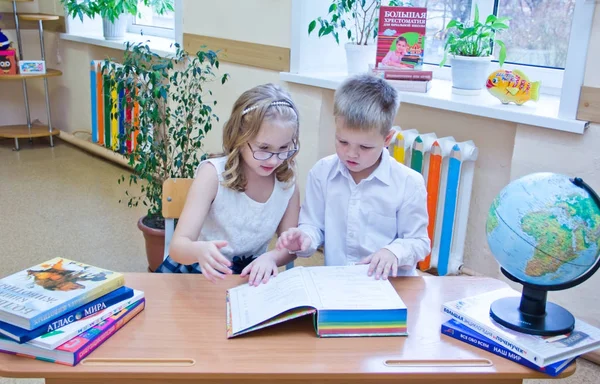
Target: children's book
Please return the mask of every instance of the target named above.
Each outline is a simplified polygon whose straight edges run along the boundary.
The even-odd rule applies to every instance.
[[[413,69],[418,70],[422,69],[425,46],[427,13],[427,8],[409,7],[381,6],[380,9],[377,41],[376,68],[403,69]]]
[[[28,344],[51,350],[56,348],[80,334],[95,326],[114,314],[119,312],[134,303],[144,298],[143,292],[134,289],[134,294],[130,297],[109,307],[99,311],[92,315],[71,323],[62,328],[42,335],[29,341]]]
[[[600,348],[600,330],[576,318],[574,330],[568,334],[556,336],[539,336],[518,332],[507,328],[494,321],[489,315],[491,303],[500,298],[515,296],[520,297],[520,293],[510,288],[506,288],[442,304],[442,311],[471,329],[535,364],[541,367],[547,366],[557,362],[578,356],[596,349]]]
[[[68,341],[54,350],[49,350],[32,345],[28,343],[19,344],[12,340],[6,338],[0,337],[0,352],[2,352],[35,359],[64,365],[73,366],[89,355],[93,351],[102,344],[123,326],[144,309],[145,305],[145,298],[132,304],[128,307],[106,319],[92,328]]]
[[[279,274],[267,283],[256,287],[246,284],[227,290],[227,337],[230,338],[305,315],[313,315],[316,334],[321,337],[370,336],[407,336],[407,309],[389,280],[377,280],[372,276],[367,275],[368,265],[354,266],[322,267],[296,267]]]
[[[114,305],[132,297],[134,293],[133,289],[126,287],[122,287],[93,301],[67,313],[59,317],[32,330],[28,330],[14,326],[4,322],[0,322],[0,334],[8,337],[20,343],[26,342],[46,334],[53,332],[59,332],[58,330],[72,323],[86,318]]]
[[[28,330],[32,330],[68,312],[119,288],[124,285],[124,275],[118,273],[62,258],[56,258],[43,263],[21,271],[0,279],[0,321]]]
[[[455,320],[450,320],[442,324],[441,332],[443,334],[500,356],[537,371],[545,373],[551,376],[557,376],[569,366],[572,362],[576,360],[575,356],[552,364],[547,366],[539,366],[520,356],[481,334],[474,331]]]

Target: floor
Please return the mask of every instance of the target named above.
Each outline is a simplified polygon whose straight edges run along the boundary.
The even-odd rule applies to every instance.
[[[118,200],[125,198],[125,188],[116,182],[127,170],[86,153],[60,140],[55,140],[56,147],[50,148],[46,141],[37,139],[31,144],[21,139],[21,152],[12,151],[13,141],[0,139],[0,242],[3,246],[0,276],[4,276],[56,256],[74,259],[109,269],[132,272],[145,272],[147,266],[145,258],[143,238],[136,225],[137,220],[146,213],[142,207],[129,208]],[[558,380],[526,380],[525,384],[596,384],[600,375],[600,367],[580,358],[576,373],[569,378]],[[41,384],[42,380],[0,379],[0,384]],[[323,263],[318,258],[312,262]]]

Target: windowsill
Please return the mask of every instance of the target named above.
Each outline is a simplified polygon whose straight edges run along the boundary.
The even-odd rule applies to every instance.
[[[426,93],[400,91],[401,102],[468,114],[490,118],[574,133],[583,134],[587,126],[587,122],[560,118],[558,116],[560,96],[541,94],[538,102],[531,101],[521,106],[513,104],[504,105],[484,89],[479,96],[465,96],[452,94],[450,81],[437,79],[433,79],[431,89]],[[316,73],[296,74],[283,71],[280,75],[281,80],[294,83],[335,90],[347,76],[344,72],[339,74],[331,73]]]
[[[124,39],[118,40],[107,40],[101,35],[85,35],[77,34],[61,33],[59,38],[66,40],[95,45],[121,50],[125,50],[127,42],[137,43],[138,42],[147,42],[153,52],[161,56],[167,56],[175,54],[174,39],[154,36],[127,33]]]

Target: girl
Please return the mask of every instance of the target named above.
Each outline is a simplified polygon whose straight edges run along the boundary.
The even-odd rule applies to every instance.
[[[212,282],[233,273],[249,277],[249,285],[258,285],[262,282],[266,283],[272,275],[277,275],[277,267],[286,264],[296,258],[285,250],[265,251],[275,233],[279,234],[291,227],[297,226],[299,211],[299,194],[294,175],[295,165],[294,159],[299,149],[298,133],[299,129],[299,117],[298,112],[288,93],[272,83],[250,89],[243,93],[234,104],[229,121],[225,124],[223,132],[223,156],[210,158],[200,164],[175,230],[169,250],[170,255],[156,272],[201,273]]]

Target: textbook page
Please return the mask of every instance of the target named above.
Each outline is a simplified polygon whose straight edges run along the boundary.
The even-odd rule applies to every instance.
[[[234,334],[256,325],[284,312],[301,306],[311,306],[312,302],[307,291],[302,273],[303,267],[296,267],[279,274],[275,277],[271,277],[268,283],[257,286],[241,285],[229,290],[229,295],[231,315],[231,327]]]
[[[355,265],[357,266],[305,267],[304,272],[308,278],[307,286],[312,288],[310,293],[313,298],[313,304],[317,309],[338,310],[369,310],[402,309],[406,307],[389,280],[376,280],[374,276],[367,276],[368,265]]]

